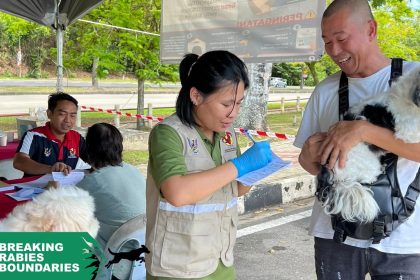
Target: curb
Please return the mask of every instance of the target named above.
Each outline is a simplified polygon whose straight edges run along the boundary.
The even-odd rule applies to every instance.
[[[272,182],[263,182],[252,187],[250,191],[245,196],[238,198],[238,213],[243,214],[252,211],[270,206],[274,204],[281,204],[293,202],[293,201],[306,198],[313,196],[316,188],[315,176],[307,174],[299,175],[288,178],[282,178],[275,180]]]

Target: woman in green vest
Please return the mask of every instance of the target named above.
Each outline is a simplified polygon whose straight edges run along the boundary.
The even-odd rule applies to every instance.
[[[236,238],[236,230],[238,221],[237,206],[237,198],[247,192],[251,188],[238,183],[235,179],[249,172],[265,166],[271,161],[271,151],[268,141],[257,142],[241,156],[232,124],[237,117],[244,94],[249,85],[246,66],[238,57],[227,51],[211,51],[199,56],[192,54],[186,55],[179,66],[180,78],[182,86],[177,100],[175,113],[153,128],[149,140],[149,161],[146,192],[147,202],[146,212],[147,216],[146,244],[150,252],[146,257],[147,279],[220,279],[227,280],[236,278],[233,263],[233,248]]]

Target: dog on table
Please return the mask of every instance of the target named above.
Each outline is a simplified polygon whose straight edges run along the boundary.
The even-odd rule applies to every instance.
[[[95,238],[99,229],[99,223],[94,214],[95,208],[94,201],[87,191],[81,189],[74,186],[65,186],[67,187],[50,188],[37,196],[33,200],[15,207],[11,213],[4,219],[0,221],[0,231],[19,232],[88,232],[91,236]]]
[[[350,150],[344,169],[340,169],[337,164],[331,171],[323,166],[319,179],[330,182],[332,190],[323,203],[324,211],[328,214],[340,214],[345,221],[363,223],[372,222],[379,213],[379,208],[373,196],[372,189],[361,184],[370,184],[376,181],[378,176],[383,172],[380,158],[388,153],[388,152],[376,146],[365,143],[360,143]],[[367,100],[359,105],[351,107],[348,113],[344,116],[344,120],[366,120],[376,125],[392,130],[397,138],[407,143],[420,143],[420,65],[416,68],[402,76],[393,84],[387,92]]]

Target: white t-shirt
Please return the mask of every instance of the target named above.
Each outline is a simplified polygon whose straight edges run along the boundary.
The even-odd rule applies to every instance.
[[[341,71],[328,77],[319,84],[315,89],[305,108],[304,115],[298,133],[294,142],[295,146],[302,148],[307,138],[317,132],[324,132],[328,131],[329,127],[338,121],[338,90]],[[371,244],[371,241],[353,239],[348,237],[345,242],[346,244],[365,248],[370,246],[382,252],[391,253],[407,254],[420,253],[420,203],[418,198],[416,205],[415,210],[409,219],[392,232],[391,236],[382,240],[379,244]],[[349,105],[350,107],[376,95],[383,93],[389,88],[388,83],[390,76],[391,67],[387,66],[370,76],[365,78],[348,78],[349,92]],[[334,234],[331,224],[330,217],[323,210],[319,201],[316,198],[313,208],[309,233],[314,236],[322,238],[332,239]],[[405,194],[409,184],[413,181],[419,167],[420,163],[408,160],[403,158],[399,158],[397,168],[399,182],[402,193]],[[419,62],[405,62],[403,68],[403,75],[412,69]]]

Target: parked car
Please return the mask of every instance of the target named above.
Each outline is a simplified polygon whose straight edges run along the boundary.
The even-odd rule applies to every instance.
[[[287,80],[286,80],[282,78],[276,77],[272,77],[270,80],[270,86],[275,87],[282,88],[286,88],[287,84]]]

